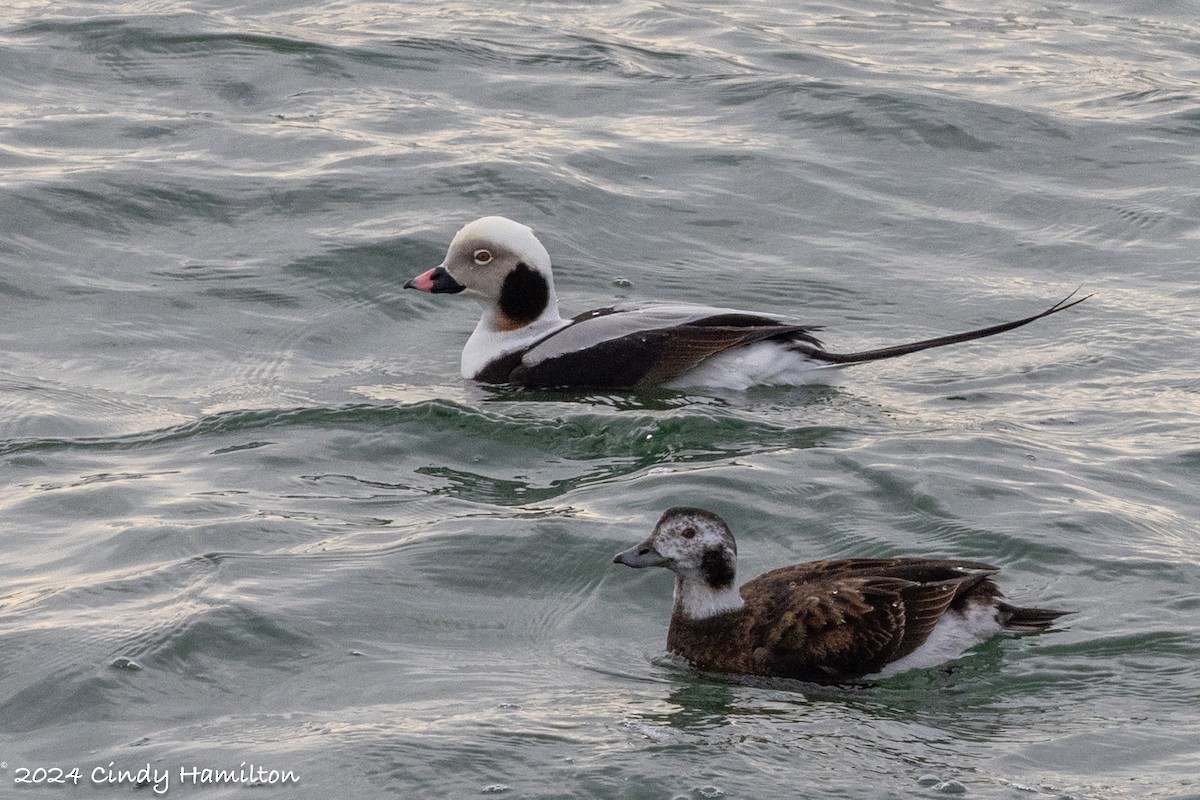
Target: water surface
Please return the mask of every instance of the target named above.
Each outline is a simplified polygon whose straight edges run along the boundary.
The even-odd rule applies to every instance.
[[[0,12],[0,347],[0,782],[38,796],[111,796],[132,790],[107,769],[166,771],[171,796],[781,798],[1200,798],[1199,366],[1200,30],[1194,4],[762,3],[521,2],[488,9],[469,3],[27,2]],[[644,537],[664,507],[700,503],[728,517],[739,537],[743,575],[823,557],[925,555],[991,561],[1014,601],[1078,610],[1050,635],[987,642],[949,669],[914,672],[866,689],[715,680],[664,656],[670,576],[620,569],[610,556]],[[1030,315],[1080,287],[1095,295],[1078,308],[995,339],[845,371],[836,384],[730,393],[520,393],[464,383],[457,362],[478,310],[465,299],[401,291],[403,280],[437,263],[457,227],[490,212],[532,224],[552,254],[565,313],[632,298],[725,303],[823,325],[830,349],[862,349]],[[252,790],[238,780],[182,786],[180,770],[241,767],[294,772],[296,780]],[[79,768],[78,785],[16,786],[21,769]]]

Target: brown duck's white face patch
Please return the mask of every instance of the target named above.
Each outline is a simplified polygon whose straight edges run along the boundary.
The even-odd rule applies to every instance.
[[[729,588],[733,585],[736,573],[736,543],[728,527],[720,517],[703,509],[685,508],[672,508],[662,515],[649,542],[661,556],[669,560],[667,566],[681,576],[691,580],[698,579],[711,589]]]

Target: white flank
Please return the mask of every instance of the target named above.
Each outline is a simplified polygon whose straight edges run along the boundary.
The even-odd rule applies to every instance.
[[[708,387],[743,391],[753,386],[794,385],[817,382],[824,383],[834,382],[836,373],[830,365],[807,358],[779,343],[766,341],[731,349],[708,358],[692,369],[664,384],[668,388]]]
[[[949,611],[938,621],[925,642],[910,654],[887,665],[879,672],[865,677],[872,679],[887,678],[912,669],[932,667],[957,658],[968,648],[983,641],[1000,632],[1002,628],[996,617],[996,608],[990,605],[972,604],[962,613]]]

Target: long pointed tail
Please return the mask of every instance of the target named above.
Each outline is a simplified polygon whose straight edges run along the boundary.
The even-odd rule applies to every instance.
[[[1037,314],[1018,320],[965,332],[900,345],[850,353],[831,353],[821,349],[798,343],[790,348],[798,351],[815,360],[823,361],[832,366],[858,363],[897,357],[927,349],[969,341],[990,336],[1018,328],[1037,320],[1070,308],[1088,299],[1091,295],[1072,300],[1078,289],[1050,308]]]

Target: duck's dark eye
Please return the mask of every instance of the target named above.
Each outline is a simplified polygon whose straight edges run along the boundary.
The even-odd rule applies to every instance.
[[[696,536],[697,532],[694,527],[687,527],[681,533],[682,537],[689,540],[692,539]]]
[[[486,265],[493,259],[493,255],[489,250],[481,248],[475,251],[473,255],[474,262],[478,265]]]

